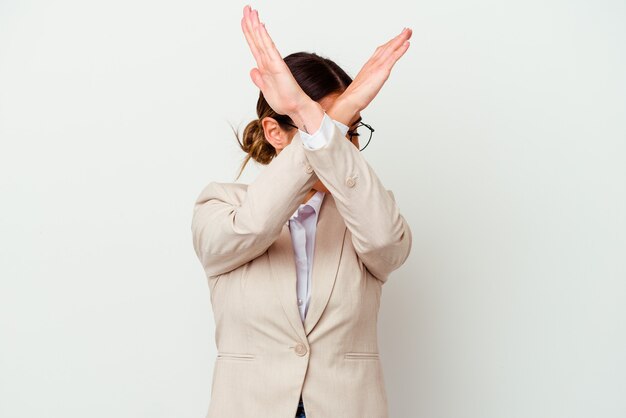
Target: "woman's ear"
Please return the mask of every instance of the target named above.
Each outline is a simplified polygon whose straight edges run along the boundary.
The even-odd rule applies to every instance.
[[[278,153],[290,143],[291,139],[287,132],[282,129],[279,124],[274,118],[270,117],[264,117],[261,122],[262,129],[263,129],[266,140],[275,148]]]

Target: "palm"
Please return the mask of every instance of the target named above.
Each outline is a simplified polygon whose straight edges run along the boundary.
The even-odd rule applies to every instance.
[[[257,10],[251,10],[247,4],[244,8],[244,16],[240,22],[246,39],[257,64],[257,68],[253,68],[250,72],[251,79],[260,90],[271,108],[279,114],[289,114],[297,108],[298,104],[309,98],[300,87],[287,66],[265,28],[264,24],[259,21]]]
[[[412,34],[412,30],[408,28],[407,29],[386,43],[378,47],[372,57],[368,60],[352,82],[343,94],[350,96],[352,103],[356,103],[360,110],[365,109],[378,93],[388,78],[394,65],[404,54],[409,46],[408,40]]]

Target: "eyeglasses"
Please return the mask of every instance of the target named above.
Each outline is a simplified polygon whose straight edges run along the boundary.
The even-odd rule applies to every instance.
[[[364,146],[362,146],[358,151],[363,151],[367,146],[370,143],[374,130],[369,124],[366,124],[361,121],[356,126],[353,130],[348,130],[346,134],[349,136],[349,140],[352,142],[353,137],[361,137],[361,134],[358,132],[360,127],[365,127],[369,131],[365,134],[367,137],[367,141]],[[294,128],[299,129],[298,127],[288,122],[282,122],[285,124]],[[363,129],[360,130],[363,131]]]
[[[367,141],[363,147],[359,149],[359,151],[363,151],[367,146],[370,143],[374,130],[369,124],[366,124],[361,121],[356,126],[354,130],[351,130],[347,131],[347,135],[351,136],[350,137],[350,142],[354,136],[360,137],[361,135],[358,131],[361,126],[364,126],[369,131],[366,133],[367,139],[368,137]],[[360,130],[363,131],[363,129]]]

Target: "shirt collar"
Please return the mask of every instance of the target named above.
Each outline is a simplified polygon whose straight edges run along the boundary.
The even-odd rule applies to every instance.
[[[304,203],[299,205],[298,209],[292,214],[291,219],[292,219],[298,215],[298,212],[302,207],[307,205],[312,207],[314,210],[316,215],[319,215],[320,208],[324,197],[325,193],[318,190],[308,201]]]

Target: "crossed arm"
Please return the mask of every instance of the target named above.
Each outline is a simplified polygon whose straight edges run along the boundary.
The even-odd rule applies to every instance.
[[[249,186],[227,187],[223,183],[212,182],[204,188],[196,200],[193,210],[192,231],[194,248],[209,277],[220,275],[241,266],[262,254],[278,237],[283,227],[315,182],[320,179],[333,195],[337,208],[351,233],[353,246],[361,261],[372,274],[384,283],[391,272],[402,265],[410,253],[412,238],[410,227],[400,212],[392,193],[386,190],[373,170],[353,144],[345,138],[343,130],[325,114],[319,129],[314,135],[323,135],[327,139],[317,148],[307,148],[302,138],[302,131],[295,135],[291,143],[283,149]],[[308,166],[314,170],[309,173]]]

